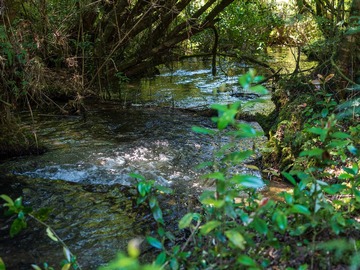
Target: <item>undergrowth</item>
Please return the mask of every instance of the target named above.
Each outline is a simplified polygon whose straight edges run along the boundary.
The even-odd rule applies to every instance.
[[[156,257],[153,262],[145,264],[140,263],[141,255],[140,245],[143,239],[134,239],[129,243],[127,253],[120,253],[116,259],[100,269],[104,270],[127,269],[268,269],[358,269],[360,265],[360,204],[359,143],[360,124],[352,125],[340,114],[348,109],[355,109],[349,106],[344,109],[343,104],[337,104],[322,88],[313,83],[317,94],[323,97],[316,109],[304,105],[302,112],[309,119],[298,128],[302,138],[299,155],[295,157],[292,166],[280,173],[293,187],[293,192],[282,192],[278,201],[263,196],[259,190],[265,185],[261,178],[251,174],[238,174],[233,167],[246,162],[254,155],[254,150],[242,150],[237,147],[237,141],[241,139],[252,139],[262,134],[249,125],[236,120],[236,115],[242,108],[239,102],[229,105],[212,105],[218,112],[218,116],[212,118],[218,129],[193,127],[194,132],[210,136],[215,140],[220,137],[228,137],[227,144],[219,144],[212,160],[199,165],[210,172],[203,176],[204,180],[213,182],[215,191],[204,191],[199,199],[200,210],[187,213],[178,222],[178,231],[172,231],[164,217],[158,198],[159,192],[168,194],[172,191],[157,185],[154,181],[146,179],[140,175],[132,174],[137,180],[137,204],[146,204],[157,224],[155,233],[144,238],[148,245],[152,247]],[[8,213],[15,216],[10,232],[13,236],[26,226],[26,216],[31,215],[29,210],[22,207],[21,198],[14,201],[2,194]],[[262,94],[266,93],[266,89],[256,83],[263,79],[252,70],[238,79],[243,88]],[[63,243],[65,258],[61,269],[80,269],[74,257]],[[56,241],[60,240],[45,223],[49,237]],[[4,263],[0,260],[0,269],[5,269]],[[254,170],[260,170],[252,165],[246,165]],[[43,269],[34,264],[33,269]],[[181,240],[176,237],[181,234]],[[45,269],[52,269],[45,265]]]

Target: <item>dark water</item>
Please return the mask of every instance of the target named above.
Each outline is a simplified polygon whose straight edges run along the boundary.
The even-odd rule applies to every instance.
[[[0,194],[5,193],[14,196],[23,196],[25,204],[30,205],[35,209],[46,208],[51,209],[47,222],[58,234],[77,257],[84,269],[94,269],[112,259],[119,250],[125,250],[128,241],[135,237],[141,237],[155,229],[148,211],[135,206],[133,192],[129,187],[136,181],[129,176],[130,173],[138,173],[163,185],[174,188],[175,195],[162,201],[165,210],[165,217],[173,226],[186,210],[185,205],[196,196],[196,192],[204,187],[200,177],[203,172],[196,169],[196,165],[211,159],[214,150],[228,139],[220,137],[214,138],[193,133],[190,128],[195,125],[215,129],[211,120],[195,110],[183,110],[188,108],[197,109],[207,107],[213,103],[228,103],[240,99],[244,102],[255,97],[250,95],[233,95],[242,91],[237,82],[238,75],[245,70],[243,66],[234,64],[226,68],[227,72],[212,78],[210,62],[188,63],[174,67],[174,72],[164,67],[161,75],[153,79],[145,79],[139,82],[119,86],[119,90],[110,94],[117,101],[98,102],[86,101],[87,117],[65,117],[34,112],[34,120],[23,114],[24,122],[36,132],[38,138],[47,145],[49,151],[43,155],[19,158],[0,164]],[[29,269],[29,264],[36,263],[49,262],[56,267],[63,258],[61,247],[46,236],[45,229],[34,221],[30,221],[28,230],[13,239],[9,238],[8,233],[11,220],[2,218],[0,228],[0,255],[9,269]],[[252,111],[269,112],[273,107],[269,96],[264,96],[266,102],[259,105],[245,108]],[[238,142],[240,150],[252,148],[253,140],[244,140]],[[250,171],[240,165],[237,171],[259,175],[258,171]],[[262,136],[255,142],[259,147],[267,140]],[[257,123],[251,123],[255,128],[261,130]]]

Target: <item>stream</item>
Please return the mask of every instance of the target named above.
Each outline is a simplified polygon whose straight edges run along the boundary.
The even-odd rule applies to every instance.
[[[198,112],[214,103],[226,104],[239,100],[245,102],[258,97],[242,90],[238,84],[238,76],[246,71],[243,65],[231,63],[222,68],[232,72],[219,72],[215,78],[211,74],[210,61],[189,60],[172,67],[162,67],[160,75],[135,82],[120,84],[117,90],[105,93],[112,100],[102,102],[89,100],[85,101],[86,118],[79,116],[66,117],[59,115],[51,115],[35,111],[32,120],[25,111],[21,116],[24,123],[30,127],[47,147],[49,151],[39,156],[22,157],[6,161],[0,164],[0,194],[7,194],[13,197],[23,196],[24,204],[32,206],[35,211],[43,208],[49,212],[46,223],[51,226],[77,257],[82,269],[95,269],[114,258],[119,250],[126,250],[128,241],[135,237],[142,236],[152,232],[155,227],[149,212],[135,205],[133,193],[129,187],[137,181],[128,174],[133,173],[141,174],[147,179],[153,179],[159,184],[173,188],[175,192],[174,196],[163,201],[165,220],[178,220],[187,210],[191,210],[191,202],[204,187],[200,177],[204,172],[196,169],[196,165],[211,159],[213,153],[217,145],[226,142],[227,138],[217,138],[216,142],[208,136],[197,134],[191,131],[192,125],[215,129],[211,119]],[[29,269],[31,264],[42,265],[45,261],[57,269],[63,258],[61,246],[47,237],[44,228],[33,220],[29,220],[29,228],[14,238],[9,238],[10,219],[0,218],[0,256],[4,261],[8,269]],[[269,96],[260,97],[266,102],[253,105],[244,109],[252,113],[258,112],[269,113],[274,108]],[[239,148],[244,149],[252,148],[253,140],[244,140],[239,142]],[[235,170],[260,176],[258,172],[240,166]],[[256,145],[261,146],[267,141],[264,136],[256,140]],[[250,123],[255,129],[262,130],[258,123]]]

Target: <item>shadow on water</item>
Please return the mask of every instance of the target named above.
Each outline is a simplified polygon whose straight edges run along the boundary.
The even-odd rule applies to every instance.
[[[190,132],[193,125],[216,129],[209,118],[201,116],[195,111],[190,112],[176,108],[201,108],[213,103],[228,103],[239,99],[231,93],[242,90],[237,86],[237,75],[220,75],[216,78],[211,77],[210,65],[202,67],[177,66],[172,72],[164,73],[154,79],[145,79],[120,91],[121,99],[115,102],[100,102],[85,104],[88,109],[86,121],[79,117],[70,117],[66,118],[34,112],[34,123],[24,116],[24,123],[31,126],[40,140],[46,144],[50,151],[40,156],[24,157],[10,160],[0,165],[0,193],[15,197],[23,195],[25,204],[30,205],[36,210],[43,208],[51,208],[47,222],[68,245],[70,249],[79,259],[80,264],[86,269],[94,269],[112,259],[119,250],[124,250],[129,239],[147,234],[154,228],[148,211],[135,206],[132,191],[129,187],[135,180],[130,177],[128,173],[135,172],[166,186],[170,186],[175,189],[175,196],[162,201],[165,211],[165,217],[172,225],[187,210],[193,210],[190,201],[194,199],[197,190],[203,186],[200,177],[202,172],[195,169],[196,165],[211,159],[214,149],[220,144],[226,142],[227,138],[214,138]],[[11,220],[2,219],[0,230],[0,255],[9,269],[30,269],[30,264],[48,262],[55,266],[63,259],[61,247],[46,236],[45,228],[30,220],[29,229],[11,240],[8,235]],[[239,149],[251,149],[254,142],[250,140],[239,141]],[[234,170],[259,175],[259,172],[240,167]],[[260,145],[266,141],[266,137],[260,137],[255,144]],[[124,101],[131,103],[132,107],[124,109]],[[257,130],[262,128],[256,123],[251,123]],[[245,96],[244,101],[250,98]],[[265,111],[264,107],[258,110]],[[269,96],[264,98],[270,100]]]

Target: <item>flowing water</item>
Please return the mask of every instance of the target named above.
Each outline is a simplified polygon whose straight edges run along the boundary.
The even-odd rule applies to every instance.
[[[0,192],[15,196],[23,195],[25,204],[30,205],[35,209],[51,208],[47,222],[69,246],[70,250],[77,255],[84,269],[94,269],[112,259],[119,250],[125,250],[127,242],[133,238],[150,232],[154,227],[147,213],[135,206],[133,196],[130,189],[126,188],[136,181],[128,175],[133,172],[175,189],[175,196],[163,203],[172,206],[166,207],[165,216],[175,221],[185,211],[178,204],[187,203],[203,185],[199,177],[202,172],[197,170],[194,166],[210,159],[217,146],[225,142],[227,138],[212,138],[191,132],[191,126],[198,126],[216,129],[209,117],[202,116],[198,109],[206,108],[213,103],[221,103],[225,104],[239,100],[244,102],[258,97],[242,90],[237,83],[238,75],[244,72],[244,66],[233,64],[226,67],[229,72],[221,72],[216,78],[211,75],[210,62],[188,61],[170,69],[164,66],[160,74],[152,79],[144,79],[136,83],[121,84],[117,90],[105,94],[112,97],[112,101],[102,102],[86,101],[87,117],[65,117],[35,112],[33,119],[28,119],[24,116],[25,121],[49,149],[44,155],[19,158],[0,164]],[[0,227],[0,255],[9,269],[28,269],[31,263],[49,262],[56,266],[63,258],[60,246],[45,236],[45,228],[31,221],[28,230],[11,240],[8,235],[10,220],[2,219]],[[251,111],[270,112],[273,107],[269,96],[264,96],[265,103],[245,109]],[[239,148],[244,149],[252,148],[253,140],[244,140],[239,142]],[[239,167],[237,171],[260,175],[258,172]],[[256,140],[257,146],[265,142],[265,136]],[[257,123],[251,123],[256,129],[262,130]]]

